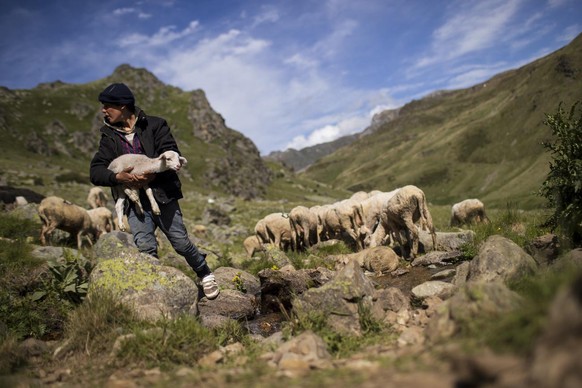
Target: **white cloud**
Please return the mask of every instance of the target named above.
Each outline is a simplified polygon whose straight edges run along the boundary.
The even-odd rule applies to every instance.
[[[131,34],[119,40],[117,43],[119,47],[125,47],[137,44],[152,46],[161,46],[182,38],[191,34],[197,29],[199,22],[197,21],[192,21],[188,26],[181,31],[175,32],[176,26],[166,26],[162,27],[156,32],[153,35],[149,36],[137,33]]]
[[[463,56],[467,54],[491,47],[503,35],[505,28],[519,8],[520,0],[498,0],[494,1],[480,1],[467,3],[463,2],[457,3],[454,8],[457,12],[433,33],[432,49],[430,54],[417,61],[416,67],[424,67],[452,60]]]
[[[135,13],[137,9],[133,8],[118,8],[113,11],[113,13],[115,16],[119,16],[127,14]]]
[[[273,7],[269,6],[263,6],[260,13],[255,16],[251,28],[253,28],[259,25],[266,23],[274,23],[278,21],[280,16],[278,10]]]
[[[344,120],[334,125],[327,125],[321,128],[315,130],[308,135],[300,135],[293,138],[291,142],[286,145],[285,149],[292,148],[299,149],[335,140],[340,137],[360,132],[368,126],[370,125],[370,118],[367,114],[366,116],[355,116]]]

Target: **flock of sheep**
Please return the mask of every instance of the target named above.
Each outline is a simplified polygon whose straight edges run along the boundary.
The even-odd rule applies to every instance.
[[[363,191],[357,192],[349,198],[331,204],[317,205],[312,207],[296,206],[288,213],[270,213],[255,224],[255,235],[245,239],[244,244],[248,256],[252,257],[255,252],[263,249],[263,244],[273,244],[281,250],[301,251],[321,242],[334,239],[343,241],[355,250],[360,250],[396,242],[400,245],[402,254],[408,251],[412,259],[418,254],[419,230],[427,230],[432,238],[433,246],[436,246],[436,234],[424,192],[416,186],[409,185],[389,192],[375,190],[368,193]],[[488,222],[483,203],[477,199],[468,199],[452,206],[450,226],[458,226],[475,222]]]

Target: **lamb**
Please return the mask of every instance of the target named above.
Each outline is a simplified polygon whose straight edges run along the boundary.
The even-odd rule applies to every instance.
[[[76,235],[78,249],[82,248],[82,236],[87,235],[92,235],[97,239],[101,234],[99,228],[93,223],[87,210],[77,205],[75,205],[59,197],[54,196],[50,196],[43,199],[39,205],[38,212],[40,218],[43,224],[40,236],[40,241],[42,245],[46,245],[47,239],[56,228],[60,229],[71,234],[71,237]],[[92,247],[92,242],[89,237],[89,243]]]
[[[94,225],[100,230],[102,234],[111,232],[114,228],[113,216],[111,211],[106,207],[96,207],[98,208],[88,210],[89,215]]]
[[[175,151],[166,151],[156,158],[150,158],[145,155],[139,154],[125,154],[118,157],[111,162],[108,169],[116,173],[122,172],[132,166],[131,174],[140,174],[157,173],[169,170],[177,171],[188,162]],[[143,214],[143,208],[139,199],[139,190],[123,185],[113,186],[113,190],[117,199],[115,207],[119,229],[125,232],[125,228],[122,220],[124,203],[127,196],[131,201],[135,203],[138,214]],[[151,205],[154,214],[159,215],[160,211],[159,207],[153,195],[152,189],[146,184],[144,188]]]
[[[485,213],[484,205],[479,199],[467,199],[458,203],[457,203],[452,206],[451,213],[450,226],[460,226],[464,224],[479,223],[489,223],[490,221]]]
[[[103,207],[107,206],[108,197],[105,193],[101,187],[92,187],[89,191],[87,198],[87,201],[91,209],[94,209],[99,207]]]
[[[411,258],[415,258],[418,253],[419,236],[415,223],[419,223],[422,228],[427,228],[432,237],[433,247],[436,247],[436,234],[426,200],[424,192],[416,186],[410,185],[401,188],[388,202],[382,213],[381,221],[385,231],[396,239],[402,248],[404,248],[400,231],[404,231],[410,251]],[[402,256],[405,256],[403,251]]]

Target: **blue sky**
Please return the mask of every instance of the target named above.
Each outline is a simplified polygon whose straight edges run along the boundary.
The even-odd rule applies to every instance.
[[[152,71],[162,82],[187,90],[204,89],[212,107],[224,117],[227,125],[251,138],[263,154],[292,147],[298,149],[361,131],[369,125],[374,114],[382,110],[397,107],[437,90],[463,88],[479,83],[503,71],[521,66],[565,46],[582,31],[582,1],[578,0],[253,0],[98,0],[31,0],[3,1],[0,19],[0,85],[13,89],[28,89],[45,82],[87,83],[106,77],[119,65],[125,63]],[[151,107],[147,113],[164,116]]]

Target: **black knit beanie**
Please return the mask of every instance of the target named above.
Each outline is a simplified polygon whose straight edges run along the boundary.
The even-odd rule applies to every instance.
[[[129,88],[125,84],[121,83],[113,83],[106,88],[100,93],[98,98],[101,103],[105,103],[115,105],[135,105],[135,99],[133,94]]]

